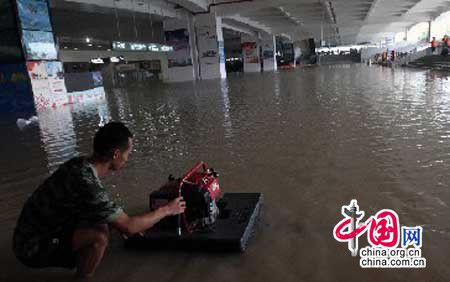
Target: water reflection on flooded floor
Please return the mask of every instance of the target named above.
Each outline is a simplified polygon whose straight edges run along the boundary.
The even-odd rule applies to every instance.
[[[224,81],[217,80],[167,85],[153,83],[108,90],[107,100],[83,106],[77,105],[39,114],[40,126],[19,131],[14,124],[2,123],[0,174],[1,183],[0,244],[1,281],[59,281],[69,279],[67,272],[27,270],[15,260],[11,251],[11,236],[17,216],[24,201],[42,179],[59,164],[75,155],[89,153],[93,134],[100,125],[110,120],[125,121],[135,134],[135,149],[127,166],[121,173],[104,180],[114,197],[131,214],[147,210],[147,194],[164,182],[168,174],[180,175],[197,160],[204,160],[221,173],[221,186],[224,191],[263,192],[265,199],[264,216],[257,234],[246,254],[215,254],[159,252],[138,253],[123,249],[117,234],[113,236],[112,245],[96,276],[94,281],[203,281],[211,278],[217,281],[393,281],[445,281],[450,274],[445,261],[449,254],[450,226],[450,192],[450,81],[447,76],[434,72],[349,65],[336,65],[282,72],[233,76]],[[346,244],[336,242],[332,235],[333,226],[341,219],[340,209],[352,199],[357,199],[361,209],[370,215],[383,208],[390,208],[398,212],[402,226],[424,226],[423,255],[427,260],[427,268],[420,270],[368,270],[359,268],[359,259],[351,257]],[[366,245],[365,235],[360,238],[360,246]]]

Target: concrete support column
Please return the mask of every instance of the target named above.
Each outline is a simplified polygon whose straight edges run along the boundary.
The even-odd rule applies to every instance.
[[[160,79],[165,82],[171,82],[170,79],[171,75],[169,74],[168,59],[166,54],[160,61],[161,65],[161,75]]]
[[[68,102],[67,93],[65,85],[62,63],[58,61],[58,52],[51,24],[48,1],[46,0],[24,2],[15,0],[2,1],[3,16],[2,24],[5,28],[4,34],[9,40],[5,42],[7,48],[0,49],[0,75],[3,79],[3,83],[0,83],[0,112],[13,112],[28,115],[46,108],[59,106]]]
[[[429,24],[428,35],[428,42],[431,42],[432,38],[432,25],[433,21],[430,20],[428,23]]]
[[[206,14],[205,14],[195,16],[195,24],[197,33],[197,43],[199,59],[199,72],[201,80],[202,79],[226,78],[224,46],[222,28],[222,18]]]
[[[244,72],[260,72],[261,70],[260,58],[258,42],[259,41],[257,37],[246,34],[242,34],[241,40],[242,44],[242,49],[244,69]]]
[[[114,70],[114,65],[112,64],[105,64],[107,65],[103,65],[102,68],[101,72],[103,77],[104,86],[107,87],[111,88],[115,87]]]
[[[274,51],[273,55],[274,65],[274,70],[276,71],[278,70],[277,55],[278,50],[277,49],[277,44],[276,35],[273,35],[272,42],[273,40],[273,47],[274,45],[273,49]]]
[[[301,43],[299,41],[295,41],[293,44],[294,52],[294,65],[296,68],[297,64],[297,60],[302,56]]]
[[[163,20],[163,26],[167,45],[173,46],[174,50],[167,53],[167,62],[162,63],[163,80],[166,82],[172,82],[191,81],[196,79],[196,75],[195,66],[199,64],[192,58],[196,51],[195,40],[191,40],[195,37],[195,32],[191,29],[192,24],[188,19],[184,20],[172,18]]]
[[[263,70],[266,71],[273,71],[277,69],[276,56],[276,46],[274,38],[274,36],[266,35],[268,36],[263,36],[262,40],[261,41],[262,47],[262,51],[263,53],[261,57],[262,57],[264,61],[263,64]]]
[[[199,80],[200,78],[199,57],[197,39],[197,37],[195,25],[195,17],[194,17],[190,15],[187,16],[188,24],[188,28],[190,48],[191,55],[193,67],[193,72],[194,78],[195,80]]]
[[[222,17],[216,17],[216,30],[218,46],[219,66],[220,72],[220,76],[221,78],[225,78],[227,77],[225,61],[225,52],[224,43],[223,32],[222,21]]]

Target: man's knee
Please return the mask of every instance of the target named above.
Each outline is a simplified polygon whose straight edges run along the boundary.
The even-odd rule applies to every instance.
[[[98,232],[95,236],[94,242],[93,243],[95,247],[100,248],[105,248],[107,247],[109,242],[109,238],[107,234],[102,232]]]
[[[106,248],[109,242],[109,230],[108,225],[99,225],[92,227],[79,229],[75,231],[73,239],[73,249],[76,250],[83,248],[87,246],[92,245],[97,248]]]

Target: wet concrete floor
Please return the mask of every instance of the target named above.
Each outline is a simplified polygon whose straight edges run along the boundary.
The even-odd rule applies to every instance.
[[[113,197],[131,214],[147,211],[147,194],[158,188],[170,173],[180,175],[197,160],[204,160],[221,173],[221,187],[226,192],[263,192],[265,199],[264,213],[258,231],[245,254],[214,254],[179,252],[137,252],[124,249],[117,233],[112,234],[111,247],[92,281],[320,281],[448,281],[450,271],[447,264],[450,251],[450,79],[444,74],[429,71],[360,66],[356,64],[327,66],[271,73],[230,76],[226,81],[216,80],[168,85],[149,83],[108,90],[107,101],[49,111],[40,114],[40,127],[30,127],[22,132],[6,120],[1,121],[0,201],[0,281],[71,281],[72,273],[59,270],[29,270],[14,259],[11,249],[12,232],[23,202],[45,176],[60,163],[75,155],[89,153],[93,134],[99,125],[110,120],[125,121],[135,134],[135,150],[129,163],[122,172],[104,180]],[[426,269],[361,269],[357,258],[351,256],[346,244],[335,241],[332,233],[334,225],[342,219],[341,207],[356,198],[360,207],[369,216],[384,208],[395,210],[399,215],[401,225],[423,227],[423,256],[428,260]],[[361,247],[368,244],[364,234],[359,241]]]

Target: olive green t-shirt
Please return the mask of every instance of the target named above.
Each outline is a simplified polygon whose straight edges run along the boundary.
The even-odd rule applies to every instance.
[[[16,254],[30,256],[40,248],[36,245],[43,239],[56,237],[65,232],[72,232],[78,227],[109,223],[118,218],[124,212],[115,202],[111,200],[107,191],[103,186],[94,168],[85,157],[76,157],[63,164],[35,190],[24,206],[17,223],[14,234],[14,249]]]

